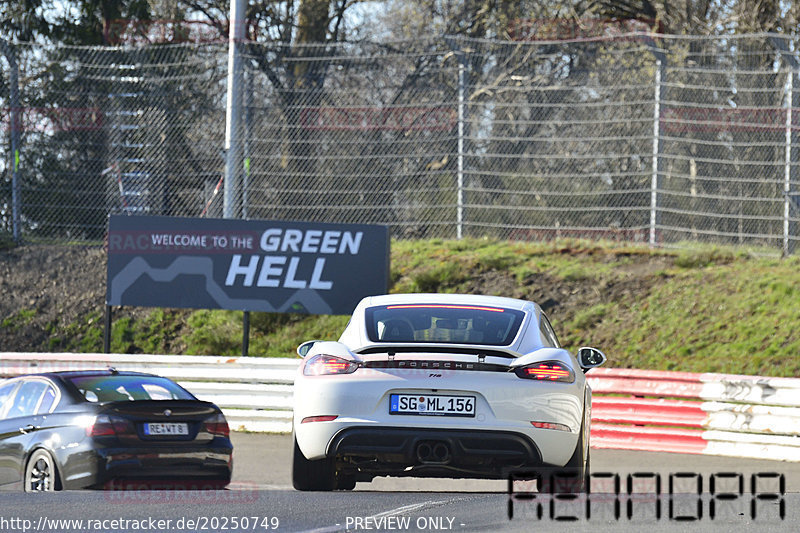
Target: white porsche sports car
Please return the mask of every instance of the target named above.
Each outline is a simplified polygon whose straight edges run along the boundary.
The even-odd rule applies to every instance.
[[[299,490],[353,489],[357,481],[369,481],[378,476],[539,479],[539,490],[582,491],[589,473],[589,441],[591,393],[583,373],[606,362],[605,354],[593,348],[581,348],[575,356],[560,346],[553,329],[540,307],[532,302],[493,296],[438,294],[398,294],[364,298],[358,305],[338,342],[306,341],[297,350],[302,359],[294,385],[294,437],[293,486]]]

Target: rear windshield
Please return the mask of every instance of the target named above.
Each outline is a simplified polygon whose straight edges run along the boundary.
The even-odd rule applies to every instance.
[[[86,400],[92,402],[126,401],[145,400],[189,400],[194,399],[191,394],[170,380],[162,377],[114,375],[107,376],[83,376],[68,378]]]
[[[366,309],[367,334],[370,340],[374,342],[432,343],[455,344],[472,344],[502,346],[509,346],[516,336],[524,316],[523,311],[485,306],[438,304],[397,304]]]

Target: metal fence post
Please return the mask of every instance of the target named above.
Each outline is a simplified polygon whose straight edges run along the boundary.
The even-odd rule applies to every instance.
[[[245,125],[244,130],[243,155],[242,192],[242,219],[249,219],[249,194],[251,170],[251,142],[252,120],[252,109],[253,101],[252,94],[253,90],[251,77],[253,76],[248,71],[244,77],[244,89],[245,93],[244,98],[245,103],[244,116]]]
[[[458,89],[458,157],[457,182],[457,239],[462,239],[463,235],[464,185],[463,171],[464,169],[464,131],[465,109],[466,75],[465,56],[463,52],[459,52],[457,55],[459,66]]]
[[[654,107],[653,126],[653,140],[651,190],[651,207],[650,220],[649,243],[651,247],[656,246],[657,240],[658,210],[659,175],[658,168],[660,157],[660,131],[659,133],[660,117],[661,82],[662,66],[661,61],[656,61],[655,86]]]
[[[9,80],[10,90],[10,122],[11,148],[12,188],[12,235],[15,242],[19,243],[21,238],[20,221],[20,190],[19,175],[20,153],[20,132],[21,128],[19,98],[19,69],[15,51],[7,40],[0,38],[0,44],[9,64],[10,72]]]
[[[652,156],[650,225],[649,232],[649,245],[654,248],[658,243],[658,237],[657,230],[660,223],[659,201],[661,164],[661,110],[662,90],[665,79],[665,73],[667,59],[664,51],[658,48],[654,40],[648,36],[643,39],[656,59],[656,67],[654,83],[653,143]]]
[[[226,107],[226,130],[225,141],[226,159],[224,187],[223,218],[239,218],[241,211],[240,199],[241,173],[243,164],[242,157],[240,124],[242,111],[242,70],[241,48],[245,35],[245,13],[247,5],[247,0],[235,0],[231,2],[228,59],[227,94]]]
[[[464,212],[464,143],[466,112],[465,108],[466,102],[466,94],[468,82],[467,59],[465,53],[453,37],[448,36],[443,39],[453,51],[458,64],[458,91],[457,99],[458,103],[457,110],[458,121],[457,125],[458,129],[457,140],[457,181],[456,185],[457,193],[457,206],[456,235],[459,240],[463,238]]]
[[[783,254],[787,256],[793,254],[796,245],[797,231],[797,224],[792,222],[791,216],[793,207],[800,213],[800,196],[795,195],[792,187],[797,177],[797,148],[798,138],[794,125],[794,111],[800,107],[800,94],[794,88],[794,77],[800,75],[800,62],[794,53],[790,49],[786,40],[780,37],[774,36],[769,40],[779,52],[783,61],[789,66],[789,71],[786,86],[785,104],[786,108],[785,135],[784,203],[783,224]]]
[[[785,125],[785,141],[786,145],[785,150],[784,187],[784,211],[783,234],[783,253],[787,256],[791,253],[790,249],[791,245],[790,232],[791,196],[790,197],[791,187],[792,149],[792,119],[793,111],[792,107],[793,83],[794,72],[790,69],[787,74],[787,79],[785,97],[785,106],[786,110]]]
[[[798,145],[799,141],[795,118],[798,109],[800,109],[800,92],[794,88],[794,83],[792,83],[791,90],[791,103],[792,117],[790,125],[789,148],[789,178],[787,181],[787,186],[786,195],[791,203],[790,208],[794,208],[796,213],[800,216],[800,198],[793,186],[798,180]],[[800,235],[798,235],[798,222],[792,222],[791,217],[787,217],[789,220],[787,247],[786,253],[791,256],[794,252]],[[793,69],[790,76],[793,81],[798,75],[798,69]]]

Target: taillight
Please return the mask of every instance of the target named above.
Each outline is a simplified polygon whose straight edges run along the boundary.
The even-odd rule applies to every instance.
[[[563,424],[548,422],[541,422],[531,421],[532,426],[539,429],[547,429],[563,431],[569,432],[571,431],[569,427]]]
[[[514,371],[517,376],[524,379],[529,379],[543,381],[553,381],[569,383],[574,382],[575,378],[573,371],[565,364],[555,361],[550,361],[546,362],[536,363],[524,367],[516,368]]]
[[[323,422],[332,421],[339,417],[337,415],[321,415],[315,416],[305,417],[301,422],[301,424],[305,423],[314,422]]]
[[[306,362],[303,372],[304,375],[313,376],[343,374],[347,374],[355,372],[359,367],[358,363],[329,355],[316,355]]]
[[[113,416],[103,415],[98,415],[95,419],[93,424],[86,427],[86,435],[92,437],[110,437],[129,434],[133,434],[134,432],[131,422],[125,419]]]
[[[228,438],[230,434],[229,426],[223,414],[220,413],[208,419],[204,423],[204,427],[205,431],[213,435]]]

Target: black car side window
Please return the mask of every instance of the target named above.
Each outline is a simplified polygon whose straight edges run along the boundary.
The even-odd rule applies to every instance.
[[[27,381],[21,385],[5,418],[13,418],[27,416],[33,416],[36,412],[36,408],[44,392],[48,385],[41,381]]]
[[[19,382],[12,382],[0,386],[0,419],[3,418],[5,413],[8,409],[10,405],[11,401],[13,397],[13,393],[17,386]]]
[[[50,412],[56,399],[56,394],[55,390],[52,386],[48,386],[43,395],[39,406],[37,410],[37,414],[46,414]]]

